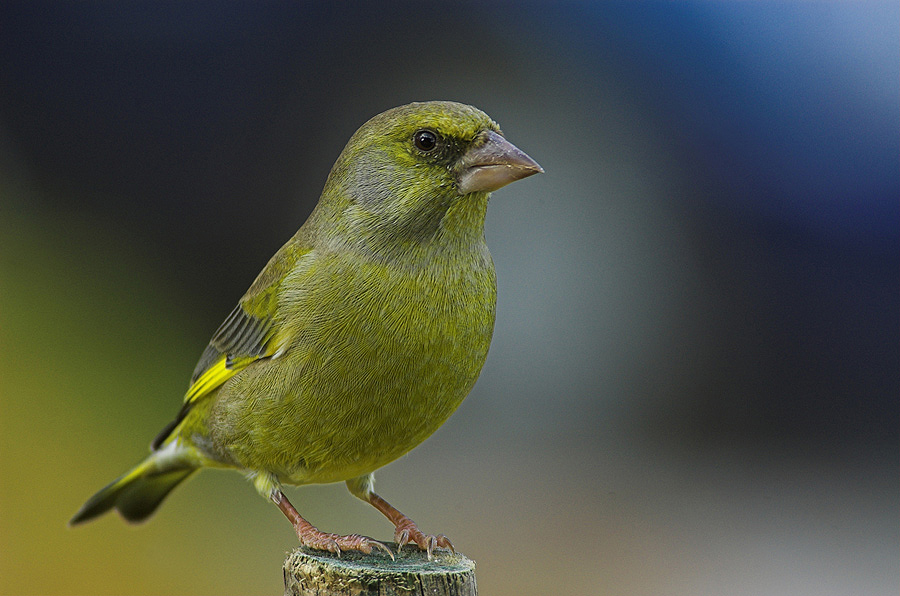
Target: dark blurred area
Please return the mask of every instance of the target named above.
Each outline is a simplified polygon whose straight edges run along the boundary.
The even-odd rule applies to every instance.
[[[636,2],[606,3],[4,2],[0,8],[0,234],[0,405],[3,413],[0,592],[277,591],[279,556],[292,545],[289,528],[236,477],[215,486],[249,496],[241,502],[282,541],[259,555],[252,579],[237,564],[180,582],[178,569],[164,566],[172,584],[155,583],[146,569],[191,557],[179,550],[143,552],[140,541],[177,540],[194,525],[188,496],[173,508],[171,533],[152,538],[161,518],[122,541],[122,523],[82,529],[64,535],[67,584],[34,580],[27,479],[60,468],[79,483],[38,536],[55,541],[81,500],[139,458],[141,448],[176,410],[184,383],[209,336],[275,250],[294,233],[314,205],[332,163],[355,128],[379,111],[411,101],[448,98],[479,106],[501,123],[508,137],[542,164],[547,174],[500,191],[492,200],[487,232],[501,283],[497,327],[489,363],[469,401],[437,436],[380,475],[422,484],[398,501],[420,499],[422,526],[433,514],[430,498],[466,500],[485,491],[489,521],[455,501],[446,501],[447,534],[479,563],[479,584],[490,593],[576,593],[895,594],[900,583],[900,457],[900,7],[894,2]],[[547,511],[568,533],[580,527],[601,542],[575,567],[535,572],[531,564],[573,544],[557,526],[535,523]],[[230,514],[221,515],[214,553],[261,530],[253,524],[230,528]],[[361,507],[337,492],[321,497],[321,516]],[[115,559],[119,581],[93,576],[103,556]],[[520,506],[502,517],[502,504],[514,490]],[[42,418],[48,407],[58,420],[49,432]],[[457,480],[445,489],[430,488],[443,477]],[[493,543],[480,532],[499,523]],[[246,546],[264,550],[265,534]],[[63,358],[72,368],[46,368]],[[85,327],[55,327],[73,319]],[[522,540],[510,550],[505,535]]]

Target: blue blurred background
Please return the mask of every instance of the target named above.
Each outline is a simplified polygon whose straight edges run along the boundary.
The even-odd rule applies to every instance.
[[[3,2],[0,10],[0,593],[281,593],[281,560],[297,541],[285,519],[238,475],[206,472],[174,494],[151,522],[134,530],[112,515],[73,531],[65,523],[89,495],[142,458],[150,439],[176,412],[194,364],[211,334],[274,251],[298,228],[313,207],[331,164],[353,131],[373,114],[413,100],[452,99],[480,106],[548,172],[495,193],[486,231],[500,278],[498,318],[492,350],[481,379],[461,410],[429,441],[378,474],[378,491],[430,531],[447,533],[477,564],[483,594],[896,594],[900,585],[900,477],[898,473],[900,354],[900,6],[895,2],[641,2],[599,3]],[[297,508],[320,528],[390,539],[390,525],[337,484],[290,491]]]

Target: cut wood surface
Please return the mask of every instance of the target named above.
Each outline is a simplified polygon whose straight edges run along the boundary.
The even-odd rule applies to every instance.
[[[385,543],[394,554],[394,561],[384,552],[375,551],[371,555],[353,551],[341,553],[340,557],[330,553],[299,547],[289,554],[283,565],[285,596],[476,596],[475,563],[463,555],[441,549],[434,552],[433,559],[429,561],[424,551],[408,546],[399,551],[395,543]]]

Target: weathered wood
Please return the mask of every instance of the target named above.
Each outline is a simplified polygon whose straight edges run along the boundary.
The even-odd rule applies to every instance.
[[[441,549],[434,552],[433,560],[429,561],[425,552],[408,545],[398,552],[396,543],[386,543],[396,557],[393,561],[383,552],[376,551],[368,555],[357,552],[343,552],[340,557],[329,553],[299,547],[289,554],[283,566],[285,596],[476,596],[475,563],[463,555]]]

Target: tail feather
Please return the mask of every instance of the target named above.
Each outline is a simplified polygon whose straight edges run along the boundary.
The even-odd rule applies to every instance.
[[[70,526],[79,524],[95,518],[114,508],[129,522],[134,523],[146,520],[157,508],[168,494],[180,483],[186,479],[197,469],[192,466],[184,465],[160,470],[159,461],[152,455],[128,473],[106,486],[89,499],[73,517],[69,522]]]

